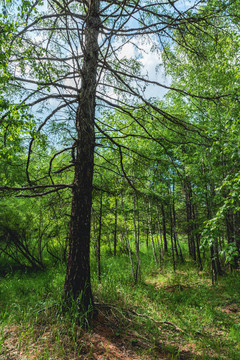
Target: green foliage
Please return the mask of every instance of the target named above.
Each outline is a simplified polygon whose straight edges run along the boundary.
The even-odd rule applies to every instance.
[[[59,199],[52,196],[51,198],[39,199],[37,201],[33,199],[18,199],[11,197],[1,200],[0,215],[0,247],[2,254],[0,264],[0,268],[4,269],[8,271],[10,267],[42,267],[47,264],[53,262],[66,260],[66,234],[68,226],[68,219],[63,214],[66,210],[67,204],[63,205],[59,205]],[[62,206],[62,211],[55,211],[58,206]],[[7,265],[6,260],[9,262]]]
[[[223,195],[223,204],[219,208],[214,217],[206,223],[203,232],[203,245],[213,245],[215,239],[222,235],[225,218],[231,210],[234,214],[238,214],[240,210],[240,180],[239,173],[233,175],[235,176],[228,175],[226,179],[222,182],[221,186],[217,189],[218,193]],[[236,243],[232,242],[225,245],[220,254],[225,256],[226,261],[233,265],[234,260],[238,255],[238,248]],[[238,234],[235,236],[239,236]]]

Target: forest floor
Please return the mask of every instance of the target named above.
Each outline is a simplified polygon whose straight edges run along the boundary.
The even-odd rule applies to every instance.
[[[11,360],[15,359],[24,360],[39,359],[80,360],[87,359],[92,360],[96,359],[103,360],[131,360],[144,359],[148,360],[155,359],[170,359],[161,349],[152,344],[150,340],[135,332],[127,329],[120,333],[119,328],[113,315],[110,316],[101,312],[97,317],[94,322],[93,330],[81,330],[74,340],[70,339],[68,334],[62,329],[62,338],[57,340],[58,348],[56,348],[56,329],[52,327],[42,329],[38,329],[38,334],[31,338],[26,337],[27,328],[25,334],[24,339],[21,339],[21,346],[19,345],[22,332],[22,328],[15,325],[9,326],[4,329],[4,338],[2,349],[2,355],[0,355],[1,360]],[[186,357],[177,357],[181,359]]]
[[[58,293],[64,277],[64,269],[43,274],[18,274],[1,281],[0,286],[0,309],[1,319],[0,360],[86,360],[132,360],[141,359],[150,360],[179,359],[240,360],[240,272],[225,276],[213,287],[208,276],[193,269],[179,266],[176,272],[165,269],[156,269],[148,274],[137,286],[126,280],[119,283],[116,277],[103,279],[102,284],[93,281],[93,285],[98,313],[90,324],[84,317],[77,326],[74,313],[66,317],[61,311],[55,295]],[[111,262],[111,275],[114,266]]]
[[[120,319],[115,307],[101,305],[97,316],[94,320],[91,327],[85,330],[76,326],[70,337],[69,330],[70,324],[62,326],[56,325],[46,326],[46,319],[39,320],[34,329],[32,327],[28,328],[28,324],[22,325],[12,325],[6,326],[3,330],[3,339],[0,360],[35,360],[39,359],[78,360],[93,360],[97,359],[102,360],[132,360],[143,359],[148,360],[157,359],[161,360],[174,359],[202,359],[201,352],[196,351],[195,344],[187,343],[180,337],[183,331],[170,322],[162,322],[162,327],[161,331],[164,341],[157,343],[144,330],[137,332],[134,328],[131,317],[127,318],[127,312],[124,316],[124,323],[129,322],[125,328],[123,324],[120,325]],[[56,335],[61,331],[61,339]],[[208,358],[218,359],[212,356]]]

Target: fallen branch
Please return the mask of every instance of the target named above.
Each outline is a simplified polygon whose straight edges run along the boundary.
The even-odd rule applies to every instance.
[[[175,328],[175,330],[179,332],[184,333],[184,330],[183,330],[176,325],[170,321],[160,321],[155,319],[150,316],[145,314],[137,313],[136,311],[132,310],[127,310],[127,312],[137,316],[146,318],[152,321],[157,324],[162,325],[162,324],[169,325]],[[95,306],[100,307],[112,309],[113,308],[119,312],[126,318],[122,313],[117,307],[112,305],[106,304],[95,303]]]
[[[160,321],[153,318],[145,314],[142,314],[138,313],[133,310],[127,310],[130,312],[134,315],[147,318],[154,322],[154,323],[158,324],[162,324],[169,325],[175,328],[175,330],[180,332],[184,333],[184,331],[178,327],[178,326],[173,323],[169,321]]]

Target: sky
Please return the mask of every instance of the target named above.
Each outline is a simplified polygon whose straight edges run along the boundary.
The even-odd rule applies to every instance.
[[[167,76],[164,69],[161,53],[156,51],[151,51],[152,43],[145,42],[143,46],[142,42],[138,44],[136,43],[139,40],[135,39],[135,43],[137,46],[143,48],[144,51],[141,51],[141,56],[139,60],[142,66],[141,74],[147,76],[149,80],[153,80],[169,87],[171,80],[170,76]],[[148,85],[145,91],[145,97],[148,98],[152,97],[156,97],[161,99],[166,94],[167,90],[158,86],[154,85]],[[128,43],[123,46],[119,55],[120,60],[123,58],[130,59],[135,57],[139,54],[136,54],[136,47],[132,43]]]

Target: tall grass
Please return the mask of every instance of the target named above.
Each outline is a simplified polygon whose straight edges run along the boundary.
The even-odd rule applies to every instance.
[[[240,271],[222,277],[217,285],[213,287],[207,272],[198,273],[195,265],[189,260],[182,264],[178,262],[176,272],[173,271],[171,261],[166,257],[161,267],[157,267],[154,263],[151,251],[143,248],[141,255],[142,280],[135,285],[132,280],[128,256],[123,254],[115,257],[105,251],[101,260],[102,280],[100,284],[97,279],[96,259],[92,258],[92,284],[96,303],[107,304],[117,311],[116,316],[122,317],[123,322],[128,318],[128,328],[152,342],[154,348],[158,343],[163,348],[176,354],[177,349],[188,349],[193,353],[200,354],[200,358],[231,359],[235,360],[240,359]],[[6,326],[16,323],[19,327],[19,349],[33,338],[39,338],[39,333],[44,334],[51,326],[51,337],[54,345],[65,356],[68,347],[71,351],[80,352],[79,348],[74,347],[76,336],[80,336],[81,327],[76,326],[76,320],[79,316],[77,306],[68,317],[61,312],[65,267],[60,265],[40,272],[27,272],[19,271],[3,276],[0,283],[0,315],[1,333]],[[48,349],[42,349],[40,353],[43,359],[51,358]],[[68,346],[58,346],[62,343],[63,333],[68,336]],[[120,332],[125,331],[123,326],[120,321]]]

